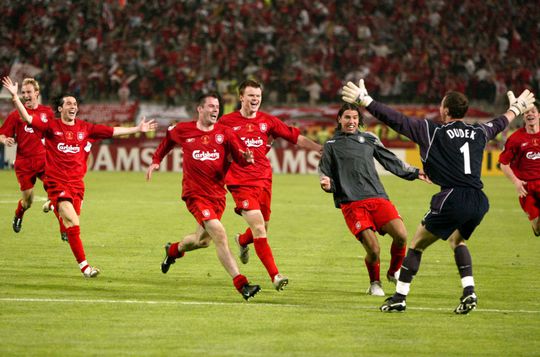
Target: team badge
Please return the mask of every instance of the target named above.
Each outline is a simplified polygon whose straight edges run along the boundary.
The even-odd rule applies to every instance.
[[[265,123],[261,123],[260,122],[259,127],[261,131],[262,132],[266,132],[267,130],[267,124]]]
[[[204,144],[208,144],[210,140],[209,136],[207,135],[205,135],[201,137],[201,142]]]
[[[224,139],[224,135],[220,134],[217,134],[215,137],[215,139],[216,143],[221,144],[223,143]]]
[[[208,209],[204,209],[202,212],[202,215],[205,217],[209,217],[210,215],[210,211]]]
[[[244,200],[242,203],[243,208],[249,208],[249,202],[248,200]]]
[[[45,113],[41,113],[40,116],[41,121],[45,123],[48,122],[48,121],[47,117]]]
[[[67,131],[65,134],[67,140],[73,140],[74,138],[74,133],[70,131]]]
[[[361,229],[362,226],[360,222],[358,220],[355,224],[355,229],[357,230]]]
[[[77,132],[77,139],[80,141],[84,140],[84,132]]]
[[[365,138],[363,136],[359,136],[358,139],[358,140],[360,143],[364,143],[365,142]]]

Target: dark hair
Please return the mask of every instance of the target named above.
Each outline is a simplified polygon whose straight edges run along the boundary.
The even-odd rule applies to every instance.
[[[462,119],[465,115],[468,110],[469,102],[468,98],[462,93],[454,91],[450,91],[446,93],[442,103],[443,108],[448,108],[448,114],[451,118],[458,119]]]
[[[197,106],[204,106],[207,97],[208,98],[215,98],[218,100],[219,104],[219,109],[218,118],[220,118],[223,114],[223,109],[222,104],[221,106],[222,101],[221,97],[218,92],[207,92],[209,93],[204,93],[198,96],[197,101]]]
[[[340,117],[342,116],[345,111],[350,110],[355,111],[358,113],[359,119],[359,126],[364,126],[364,120],[361,110],[360,112],[360,107],[355,104],[349,103],[344,103],[339,110],[337,116],[336,115],[336,120],[338,124],[337,129],[341,131],[341,125],[339,122]]]
[[[56,103],[54,108],[55,114],[59,114],[58,107],[63,107],[65,97],[72,97],[76,100],[78,105],[82,104],[81,103],[80,98],[78,98],[75,94],[71,93],[65,93],[67,94],[63,94],[55,98],[56,99],[52,102]]]
[[[256,80],[248,79],[240,83],[238,90],[239,95],[243,95],[246,88],[249,87],[257,88],[261,88],[261,92],[263,90],[262,85],[258,82]]]

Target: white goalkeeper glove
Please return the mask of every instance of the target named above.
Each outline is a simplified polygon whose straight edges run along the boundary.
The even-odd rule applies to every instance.
[[[508,110],[513,112],[516,116],[516,117],[531,109],[534,105],[535,99],[534,94],[527,89],[522,92],[517,99],[512,91],[508,91],[507,94],[509,101],[510,106],[509,106]]]
[[[342,100],[349,103],[356,104],[361,106],[366,107],[374,100],[369,96],[364,84],[364,79],[360,79],[358,87],[353,83],[349,81],[342,89]]]

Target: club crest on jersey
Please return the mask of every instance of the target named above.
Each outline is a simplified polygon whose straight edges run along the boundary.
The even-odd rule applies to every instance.
[[[224,135],[220,134],[218,134],[215,136],[215,140],[217,144],[222,144],[224,141]]]
[[[268,128],[266,123],[259,123],[259,127],[261,131],[262,132],[266,132]]]
[[[24,126],[24,131],[30,133],[34,133],[34,132],[33,128],[27,125]]]
[[[209,217],[210,215],[210,211],[208,209],[204,209],[202,212],[202,215],[205,217]]]
[[[207,135],[205,135],[201,137],[201,142],[204,144],[208,144],[210,140],[209,136]]]
[[[70,131],[66,131],[68,132],[65,132],[65,136],[67,140],[73,140],[74,138],[74,133]]]
[[[358,139],[358,140],[360,143],[364,143],[365,142],[365,138],[363,136],[359,136]]]
[[[249,202],[248,200],[244,200],[242,203],[243,208],[249,208]]]
[[[355,224],[355,229],[358,230],[363,226],[361,224],[358,220]]]
[[[45,123],[48,122],[47,115],[45,113],[41,113],[40,116],[41,121]]]
[[[77,132],[77,139],[80,141],[84,140],[85,137],[84,132]]]
[[[196,160],[203,161],[209,160],[212,161],[218,160],[220,157],[220,153],[215,150],[212,152],[198,150],[194,150],[192,154],[192,158]]]

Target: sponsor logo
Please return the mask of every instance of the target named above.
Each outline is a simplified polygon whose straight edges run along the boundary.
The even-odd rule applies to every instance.
[[[529,152],[526,154],[526,158],[530,159],[531,160],[535,160],[540,159],[540,152]]]
[[[41,121],[45,123],[48,122],[48,121],[47,117],[45,113],[41,113],[40,116]]]
[[[221,144],[223,143],[224,139],[224,135],[220,134],[217,134],[215,137],[215,139],[216,143]]]
[[[195,141],[195,138],[188,138],[187,140],[186,138],[186,143],[190,143]]]
[[[263,140],[259,137],[255,138],[248,138],[242,137],[241,139],[243,140],[248,148],[251,147],[260,147],[264,145],[264,144]]]
[[[205,217],[209,217],[210,215],[210,211],[208,209],[204,209],[202,212],[202,215]]]
[[[77,145],[70,145],[63,143],[58,143],[57,148],[60,151],[64,153],[71,153],[75,154],[80,152],[80,147]]]
[[[54,134],[54,135],[59,136],[63,135],[63,132],[59,131],[55,131]]]
[[[237,131],[241,129],[241,126],[236,126],[232,128],[234,129],[232,130]]]
[[[24,131],[30,133],[34,133],[34,132],[33,128],[28,126],[29,125],[25,125],[24,127]]]
[[[198,150],[194,150],[196,151],[193,151],[192,156],[195,160],[204,161],[209,160],[214,161],[219,159],[220,157],[220,153],[215,150],[212,152]]]
[[[265,123],[261,123],[260,122],[259,127],[261,131],[262,132],[266,132],[267,130],[267,124]]]

